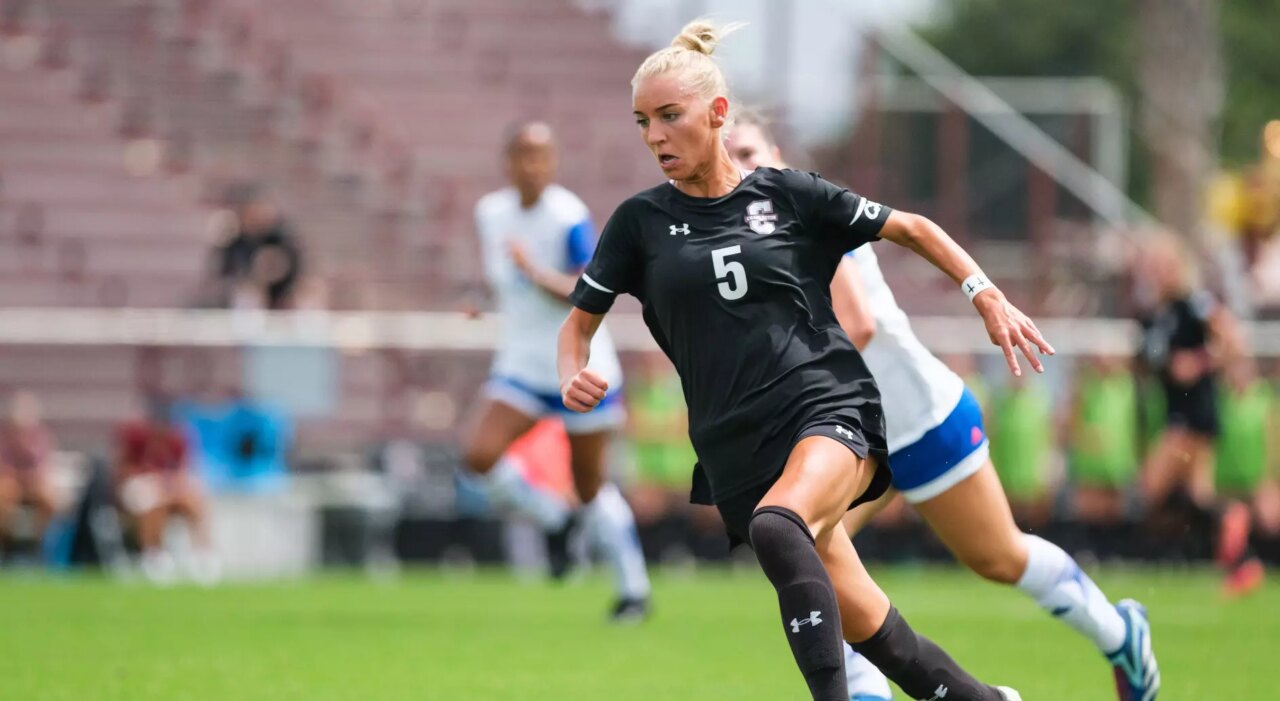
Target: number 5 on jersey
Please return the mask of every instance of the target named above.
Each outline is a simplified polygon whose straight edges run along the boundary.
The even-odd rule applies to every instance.
[[[746,294],[748,285],[745,269],[741,262],[726,260],[730,256],[741,253],[741,245],[735,245],[718,249],[712,251],[713,264],[717,280],[723,280],[727,277],[729,281],[723,281],[718,284],[718,289],[721,296],[727,300],[736,300],[741,298]]]

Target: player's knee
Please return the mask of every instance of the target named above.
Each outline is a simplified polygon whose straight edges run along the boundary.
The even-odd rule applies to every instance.
[[[474,442],[465,446],[463,458],[467,469],[474,474],[483,475],[489,473],[500,458],[501,454],[482,444]]]
[[[765,573],[772,580],[783,573],[791,570],[792,554],[805,547],[814,548],[814,540],[806,524],[796,513],[785,508],[776,506],[765,506],[755,511],[748,525],[748,533],[750,542]]]
[[[997,583],[1013,585],[1018,582],[1026,568],[1025,555],[1020,557],[1014,548],[1003,548],[999,550],[970,555],[962,557],[964,564],[976,574],[985,579]]]
[[[575,491],[579,499],[584,505],[593,502],[596,498],[602,485],[599,480],[588,480],[584,482],[575,478]]]

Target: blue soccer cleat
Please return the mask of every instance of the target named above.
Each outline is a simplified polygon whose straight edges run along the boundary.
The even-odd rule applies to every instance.
[[[1151,630],[1145,608],[1135,600],[1126,599],[1116,604],[1116,610],[1126,622],[1126,637],[1121,649],[1107,656],[1113,667],[1119,701],[1155,701],[1160,685],[1160,674],[1151,641]]]
[[[879,696],[875,696],[859,694],[851,695],[850,701],[892,701],[891,699]]]

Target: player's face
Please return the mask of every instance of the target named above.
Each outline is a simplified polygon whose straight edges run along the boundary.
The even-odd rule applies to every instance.
[[[508,154],[507,163],[507,172],[510,182],[523,194],[537,196],[554,180],[557,162],[554,145],[548,140],[521,140],[513,144]]]
[[[676,181],[698,180],[710,172],[717,154],[719,129],[724,125],[728,109],[728,100],[719,96],[709,102],[684,87],[678,75],[667,73],[643,79],[636,85],[633,96],[634,117],[646,144],[667,177]]]
[[[734,127],[726,143],[730,156],[738,167],[745,170],[754,170],[759,167],[780,167],[781,161],[780,152],[777,146],[766,139],[762,130],[754,125],[748,124]]]
[[[1162,297],[1169,298],[1175,296],[1183,286],[1183,272],[1178,252],[1167,243],[1160,241],[1151,244],[1148,249],[1144,258],[1147,273],[1151,278]]]

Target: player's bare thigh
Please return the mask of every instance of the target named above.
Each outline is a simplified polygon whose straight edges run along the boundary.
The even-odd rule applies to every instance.
[[[868,488],[877,469],[873,460],[859,458],[840,442],[824,436],[811,436],[801,441],[793,448],[782,474],[761,501],[758,506],[779,506],[793,511],[805,521],[815,538],[824,535],[837,526],[852,502]]]
[[[488,473],[515,440],[531,429],[536,424],[536,419],[501,401],[484,396],[468,420],[463,439],[465,461],[471,471],[480,474]]]
[[[1198,437],[1190,432],[1178,427],[1168,427],[1161,435],[1142,469],[1140,481],[1144,495],[1150,503],[1162,502],[1177,487],[1188,484],[1194,470],[1197,455],[1201,453]]]
[[[1008,501],[992,463],[989,459],[981,469],[936,497],[914,505],[917,511],[959,561],[984,578],[1007,584],[1015,584],[1026,570],[1027,552],[1022,535],[1016,524]]]
[[[21,502],[21,487],[16,475],[12,471],[6,470],[0,470],[0,517],[5,517]],[[8,525],[0,523],[0,532]]]
[[[899,494],[896,489],[891,488],[874,501],[862,504],[846,513],[842,519],[842,525],[848,536],[852,538],[864,528],[891,503]]]
[[[1027,552],[1007,499],[992,463],[988,460],[981,469],[936,497],[912,505],[960,562],[984,578],[1003,583],[1016,583],[1026,568]],[[874,502],[862,505],[846,514],[842,524],[852,538],[895,497],[891,491]]]

